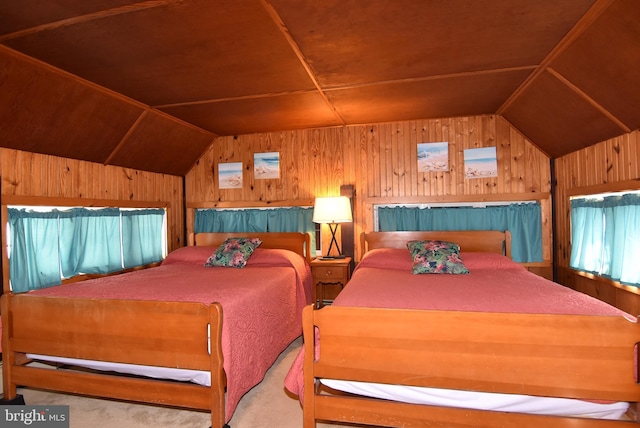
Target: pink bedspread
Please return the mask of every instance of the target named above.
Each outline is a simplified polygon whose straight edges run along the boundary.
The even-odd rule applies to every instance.
[[[301,309],[312,301],[312,280],[309,266],[303,258],[291,251],[272,249],[256,249],[244,268],[204,267],[205,260],[216,250],[210,247],[185,247],[171,253],[159,267],[110,277],[53,287],[32,292],[39,295],[117,299],[181,301],[206,303],[221,302],[223,309],[222,344],[225,370],[227,377],[226,418],[229,422],[240,399],[247,391],[260,382],[277,357],[301,332]]]
[[[485,253],[461,253],[463,262],[470,272],[469,274],[430,274],[412,275],[411,270],[411,259],[407,249],[376,249],[367,253],[353,273],[351,280],[332,304],[341,306],[494,312],[567,314],[623,316],[635,321],[634,317],[597,299],[545,279],[527,271],[524,267],[499,254]],[[285,379],[285,386],[290,392],[302,397],[303,385],[302,374],[303,352],[299,353]]]

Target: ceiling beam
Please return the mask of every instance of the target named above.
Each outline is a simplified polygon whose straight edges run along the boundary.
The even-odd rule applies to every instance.
[[[0,43],[16,38],[23,37],[41,32],[60,28],[112,16],[129,13],[141,10],[164,6],[178,2],[178,0],[148,0],[142,2],[96,12],[79,16],[76,16],[54,22],[44,24],[1,36],[0,37]]]
[[[503,116],[505,112],[536,79],[538,77],[546,71],[550,63],[558,57],[576,40],[599,18],[605,10],[613,4],[616,0],[597,0],[580,20],[576,24],[562,39],[540,63],[536,70],[528,76],[523,83],[519,86],[495,113]]]
[[[627,126],[610,112],[601,105],[594,100],[583,91],[559,73],[550,67],[548,67],[547,70],[550,74],[560,81],[569,88],[575,93],[599,111],[610,120],[620,127],[622,132],[627,133],[631,132],[631,129]]]
[[[294,52],[319,94],[338,120],[345,126],[346,122],[328,98],[319,83],[317,78],[311,68],[300,48],[293,38],[279,15],[271,3],[266,0],[261,0],[261,3],[266,11],[274,22]]]

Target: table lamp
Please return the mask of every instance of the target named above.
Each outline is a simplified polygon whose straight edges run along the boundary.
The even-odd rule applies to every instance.
[[[319,197],[315,199],[313,218],[314,223],[328,224],[332,235],[331,242],[327,254],[324,258],[344,258],[336,238],[336,232],[339,223],[352,222],[351,204],[349,198],[342,196],[337,197]],[[336,256],[330,256],[334,243],[339,254]]]

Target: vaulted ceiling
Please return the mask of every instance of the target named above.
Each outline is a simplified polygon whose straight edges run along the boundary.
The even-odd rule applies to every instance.
[[[483,114],[500,114],[549,156],[557,157],[640,127],[640,2],[636,0],[206,0],[23,0],[0,2],[0,146],[183,176],[216,137],[261,132]]]

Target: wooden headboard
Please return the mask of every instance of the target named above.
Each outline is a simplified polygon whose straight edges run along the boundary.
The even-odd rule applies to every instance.
[[[511,259],[511,235],[509,231],[504,232],[496,231],[396,231],[392,232],[366,232],[361,235],[361,247],[365,252],[377,248],[406,248],[407,241],[416,240],[441,240],[455,242],[460,246],[462,252],[490,252],[504,254]]]
[[[311,261],[311,240],[309,234],[297,232],[224,232],[214,233],[208,232],[206,233],[198,233],[189,237],[189,245],[204,246],[211,246],[216,247],[223,243],[227,238],[238,238],[242,237],[249,238],[259,238],[263,241],[259,248],[286,249],[301,255],[309,262]]]

